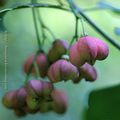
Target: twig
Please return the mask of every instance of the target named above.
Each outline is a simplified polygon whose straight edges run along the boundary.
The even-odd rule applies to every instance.
[[[52,31],[49,27],[45,25],[41,17],[41,15],[39,11],[37,9],[38,18],[40,22],[41,28],[42,26],[42,32],[41,30],[43,39],[42,44],[43,46],[44,43],[46,38],[45,31],[43,30],[47,30],[51,35],[53,39],[57,39],[56,38]]]
[[[76,5],[73,1],[70,3],[73,7],[74,5],[74,9],[78,12],[77,13],[83,17],[95,30],[107,40],[115,47],[119,50],[120,50],[120,45],[117,43],[103,31],[89,18],[85,13],[84,15],[84,8],[83,10],[76,6]],[[39,7],[46,8],[52,8],[62,10],[69,12],[70,12],[72,11],[68,8],[64,8],[58,5],[43,4],[28,4],[24,5],[16,6],[13,8],[9,8],[1,10],[0,9],[0,14],[3,13],[5,13],[13,10],[27,8]]]
[[[80,15],[92,26],[95,30],[109,42],[115,47],[119,50],[120,50],[120,45],[110,37],[96,25],[84,12],[78,7],[77,6],[72,0],[67,0],[70,5],[76,12],[76,13],[74,11],[75,14],[78,13]]]
[[[35,13],[35,9],[33,7],[32,9],[33,19],[34,23],[35,31],[37,39],[39,49],[41,49],[41,43],[38,30],[36,17]]]

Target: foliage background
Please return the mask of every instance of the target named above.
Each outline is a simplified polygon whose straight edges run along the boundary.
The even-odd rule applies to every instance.
[[[61,116],[54,113],[42,114],[39,113],[35,115],[29,115],[24,118],[17,118],[13,113],[13,112],[3,107],[0,100],[0,120],[5,120],[9,119],[14,120],[32,120],[32,119],[36,120],[40,119],[45,120],[84,120],[84,116],[86,115],[86,111],[88,108],[88,101],[90,92],[97,89],[107,88],[112,86],[119,85],[120,81],[120,54],[118,50],[114,48],[111,44],[108,43],[110,50],[110,55],[105,61],[101,62],[97,62],[95,65],[97,69],[98,73],[98,78],[96,82],[90,83],[83,81],[77,85],[74,85],[70,80],[66,83],[62,82],[56,84],[56,87],[66,92],[68,96],[69,100],[69,105],[67,113],[65,115]],[[24,61],[26,57],[33,53],[37,50],[37,45],[35,33],[31,13],[31,9],[23,9],[21,10],[17,10],[7,13],[4,18],[4,23],[9,33],[8,38],[9,39],[8,44],[8,90],[14,89],[18,88],[24,84],[25,75],[22,70],[22,66]],[[62,38],[70,41],[74,33],[74,27],[75,23],[73,15],[69,13],[58,10],[50,9],[40,9],[42,12],[42,17],[44,21],[53,31],[58,38]],[[114,31],[114,27],[120,27],[120,14],[116,14],[108,10],[97,10],[95,11],[85,13],[102,29],[110,36],[120,43],[120,36],[115,35]],[[4,45],[5,45],[4,41],[5,37],[3,33],[0,33],[0,81],[4,80]],[[98,1],[96,0],[74,0],[81,8],[85,8],[94,7]],[[102,39],[102,37],[88,25],[89,24],[84,23],[85,29],[89,35],[98,37]],[[4,7],[8,7],[15,4],[20,4],[24,2],[29,4],[29,0],[21,0],[23,1],[15,0],[9,0],[8,4]],[[53,40],[49,34],[49,38],[46,42],[45,51],[50,47],[50,44]],[[117,6],[120,4],[119,0],[113,1],[115,0],[106,0],[113,5]],[[2,97],[6,90],[4,90],[4,86],[0,83],[0,97]],[[82,31],[80,24],[80,27],[80,35]],[[52,0],[48,0],[49,2],[53,2]],[[43,0],[38,0],[41,1]],[[93,99],[94,101],[94,96]],[[114,100],[113,103],[114,105]],[[94,119],[97,120],[99,119]]]

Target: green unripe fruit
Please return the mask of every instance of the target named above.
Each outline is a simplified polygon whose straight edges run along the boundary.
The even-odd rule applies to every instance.
[[[30,109],[32,111],[38,110],[39,108],[39,101],[40,103],[39,98],[34,97],[29,95],[27,95],[26,101],[28,109]]]
[[[41,102],[40,103],[40,112],[42,113],[46,113],[52,111],[52,101],[43,101]]]
[[[52,46],[48,53],[48,59],[50,62],[51,63],[55,62],[56,61],[62,57],[62,55],[63,55],[67,52],[68,46],[68,45],[67,41],[63,40],[58,40],[60,39],[54,41]]]
[[[50,95],[54,88],[53,84],[49,82],[45,81],[42,81],[43,90],[42,95],[43,93],[43,97],[45,100],[49,100],[50,99]]]
[[[14,108],[14,102],[13,102],[16,96],[16,91],[14,90],[15,91],[10,91],[5,94],[2,99],[2,102],[5,107],[10,108]]]

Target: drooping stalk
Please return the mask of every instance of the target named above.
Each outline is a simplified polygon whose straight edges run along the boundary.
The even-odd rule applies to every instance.
[[[79,16],[80,14],[80,18],[82,16],[93,28],[94,29],[109,42],[116,48],[119,50],[120,50],[120,44],[115,41],[115,40],[110,37],[101,29],[83,12],[89,12],[89,9],[81,9],[77,6],[76,5],[73,1],[69,0],[67,1],[71,3],[68,4],[70,4],[75,7],[74,8],[77,12]],[[60,5],[56,5],[46,4],[38,3],[40,4],[32,4],[18,5],[13,7],[7,8],[0,10],[0,14],[4,13],[4,14],[10,11],[16,10],[18,9],[29,8],[36,7],[40,8],[38,7],[45,8],[49,8],[63,10],[68,12],[72,12],[71,9],[64,7]],[[98,10],[104,10],[106,9],[98,8]],[[96,10],[96,8],[94,9],[91,11]],[[110,9],[109,7],[108,9]]]
[[[110,42],[114,47],[116,47],[117,49],[120,50],[120,45],[110,37],[96,25],[79,7],[77,7],[77,5],[74,3],[73,0],[67,0],[72,9],[74,9],[74,14],[76,14],[76,15],[78,14],[81,15],[89,23],[89,25],[91,25],[101,36],[104,37],[108,42]],[[78,13],[76,14],[76,13]]]
[[[41,42],[39,34],[39,30],[38,29],[36,16],[35,8],[32,8],[33,21],[34,23],[35,30],[37,41],[39,50],[40,50],[42,46],[41,47]],[[32,1],[34,0],[30,0]]]

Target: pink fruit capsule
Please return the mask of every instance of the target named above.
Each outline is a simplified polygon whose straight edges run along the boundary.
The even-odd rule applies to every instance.
[[[39,80],[32,80],[28,81],[28,82],[25,87],[26,87],[26,90],[29,95],[34,97],[38,96],[42,96],[43,89],[42,82]]]
[[[78,67],[81,66],[87,62],[91,64],[94,64],[96,56],[97,56],[97,46],[96,44],[91,37],[87,36],[80,38],[75,44],[74,43],[70,49],[70,62],[76,66]]]
[[[73,82],[74,83],[76,84],[79,83],[84,77],[86,81],[90,81],[91,82],[96,80],[97,78],[97,73],[95,67],[94,67],[87,63],[86,63],[80,67],[79,68],[79,77],[72,80]]]
[[[80,71],[82,77],[86,79],[87,81],[91,81],[91,82],[96,80],[97,78],[97,73],[95,68],[89,64],[87,63],[84,64],[84,65],[79,68],[79,72]]]
[[[69,51],[70,55],[69,53],[70,62],[74,65],[78,67],[82,65],[83,63],[84,65],[85,60],[81,57],[77,47],[77,43],[78,42],[74,43],[71,47]]]
[[[48,63],[47,56],[46,58],[45,54],[41,53],[36,57],[36,60],[35,61],[38,67],[40,75],[42,76],[40,77],[45,77],[47,73],[49,63],[48,65]],[[25,73],[27,73],[28,74],[32,63],[33,63],[34,58],[35,60],[35,55],[32,55],[29,57],[28,58],[25,62],[24,65],[24,69]],[[33,68],[31,72],[31,73],[36,74],[36,71],[34,65]]]
[[[30,55],[32,56],[29,56],[25,62],[23,67],[24,71],[24,72],[28,74],[29,72],[30,67],[33,61],[35,56],[34,55]],[[33,73],[35,73],[35,69],[33,68],[31,71],[31,73],[35,74]]]
[[[78,45],[77,43],[78,47],[78,50],[82,57],[83,55],[84,59],[88,61],[89,62],[91,62],[91,60],[96,58],[97,54],[97,48],[96,43],[92,40],[94,39],[88,36],[84,36],[86,37],[81,37],[78,41]]]
[[[73,80],[71,79],[75,78],[79,76],[79,73],[76,67],[69,62],[65,61],[67,60],[62,60],[62,59],[57,61],[51,65],[48,71],[48,77],[53,83],[58,82],[64,80]]]
[[[104,41],[96,39],[97,49],[98,49],[97,52],[98,50],[96,58],[98,60],[102,60],[106,59],[109,53],[109,49],[107,45]]]
[[[27,92],[25,88],[26,87],[21,87],[21,88],[17,90],[16,98],[17,106],[20,108],[25,107],[26,103]]]
[[[11,91],[10,91],[5,94],[2,99],[2,102],[5,107],[10,108],[14,108],[15,104],[14,106],[14,100],[16,96],[17,91],[15,90]]]
[[[53,84],[51,82],[43,81],[42,80],[43,92],[43,96],[45,100],[49,99],[49,97],[54,88]]]
[[[53,100],[53,105],[52,106],[54,111],[59,114],[64,114],[66,112],[68,104],[67,95],[66,97],[65,93],[59,90],[56,89],[52,91],[51,96]]]

